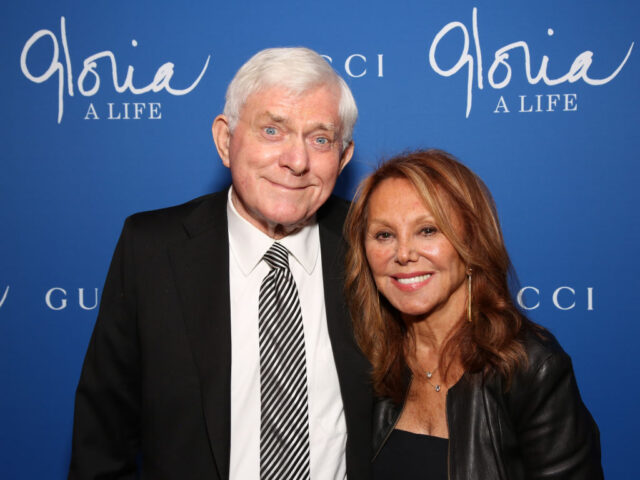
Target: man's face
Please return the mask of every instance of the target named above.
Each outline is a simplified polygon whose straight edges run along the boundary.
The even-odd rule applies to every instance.
[[[250,95],[242,109],[233,134],[229,135],[227,121],[223,114],[215,119],[213,127],[213,135],[224,165],[231,169],[234,205],[240,215],[269,236],[279,238],[291,233],[304,225],[327,199],[333,190],[338,174],[350,159],[353,152],[353,144],[349,145],[342,154],[342,126],[338,112],[339,92],[336,88],[321,86],[295,96],[282,87],[272,87]]]

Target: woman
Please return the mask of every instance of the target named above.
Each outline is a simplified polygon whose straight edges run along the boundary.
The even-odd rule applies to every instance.
[[[374,479],[424,478],[434,479],[602,479],[598,428],[580,399],[570,359],[551,334],[522,315],[515,306],[507,286],[510,264],[491,195],[477,176],[447,153],[437,150],[419,151],[391,159],[363,182],[344,227],[349,245],[346,288],[358,343],[372,364],[373,389],[380,398],[374,421]]]

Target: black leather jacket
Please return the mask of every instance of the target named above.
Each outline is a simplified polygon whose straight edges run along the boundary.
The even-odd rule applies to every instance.
[[[515,375],[511,388],[505,394],[501,379],[498,375],[485,376],[480,373],[466,374],[447,392],[446,404],[449,435],[448,475],[450,480],[475,480],[563,479],[587,480],[603,478],[600,457],[599,431],[595,422],[581,400],[572,367],[570,358],[551,335],[544,341],[534,334],[526,334],[525,346],[529,360],[527,367]],[[380,399],[374,411],[374,461],[397,422],[403,406],[394,404],[390,399]]]

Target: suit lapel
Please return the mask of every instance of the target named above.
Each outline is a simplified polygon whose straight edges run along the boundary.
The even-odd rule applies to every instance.
[[[187,333],[200,379],[204,415],[210,443],[219,477],[226,480],[229,475],[230,433],[231,334],[230,315],[228,238],[226,212],[226,192],[220,192],[198,206],[184,222],[189,238],[183,243],[175,246],[170,252],[176,283],[179,293]]]
[[[369,465],[371,457],[371,434],[372,396],[369,375],[369,365],[356,345],[350,320],[344,298],[344,255],[346,247],[342,234],[342,228],[346,211],[346,205],[342,205],[338,199],[330,198],[318,213],[322,257],[323,279],[328,328],[339,380],[348,432],[346,457],[348,478],[369,478]]]

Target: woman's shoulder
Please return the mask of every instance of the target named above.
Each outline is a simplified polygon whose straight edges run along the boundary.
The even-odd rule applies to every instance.
[[[531,324],[528,328],[524,329],[520,336],[520,340],[525,351],[527,362],[527,370],[538,367],[553,358],[570,360],[568,356],[555,337],[550,331],[536,324]]]
[[[512,383],[512,393],[527,396],[533,392],[561,382],[575,383],[571,358],[564,350],[552,333],[542,327],[533,324],[523,332],[520,337],[526,356],[526,362],[517,370]]]
[[[528,359],[528,364],[517,372],[510,390],[505,394],[506,406],[518,436],[520,451],[527,460],[530,476],[537,478],[544,476],[542,472],[556,471],[559,478],[601,478],[599,432],[596,424],[581,398],[570,358],[550,332],[540,328],[533,328],[521,337]],[[547,445],[554,445],[553,451],[548,451]]]

